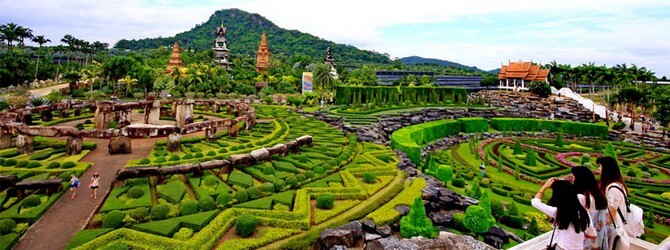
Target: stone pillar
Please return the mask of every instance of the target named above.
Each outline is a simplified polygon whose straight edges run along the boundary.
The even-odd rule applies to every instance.
[[[220,111],[220,107],[218,103],[217,105],[216,102],[213,106],[213,111],[214,113],[218,113]]]
[[[239,134],[239,126],[237,122],[238,121],[233,120],[233,122],[230,127],[228,131],[228,135],[232,137],[237,137]]]
[[[232,104],[228,104],[227,107],[227,111],[226,111],[228,115],[232,114],[233,112],[233,108]]]
[[[50,110],[46,110],[41,113],[41,119],[43,122],[50,121],[52,120],[53,116],[52,111]]]
[[[149,108],[145,110],[145,124],[158,125],[159,125],[160,115],[160,101],[157,100],[153,102],[153,104]]]
[[[111,137],[108,144],[108,151],[110,155],[113,154],[128,154],[132,153],[132,145],[131,140],[129,137],[123,136],[118,136],[114,137]]]
[[[74,116],[80,116],[82,112],[81,109],[82,108],[75,108],[74,111]]]
[[[60,112],[59,116],[62,118],[67,118],[69,115],[69,109],[61,109]]]
[[[81,153],[82,149],[83,142],[83,138],[82,138],[78,136],[71,136],[67,138],[66,154],[69,155],[75,155]]]
[[[177,133],[178,132],[174,132],[168,136],[168,141],[167,139],[166,147],[169,152],[173,152],[180,151],[181,147],[180,146],[181,134]]]
[[[255,110],[251,109],[247,111],[246,118],[246,122],[245,124],[246,130],[249,130],[255,126],[256,122],[255,114]]]
[[[5,131],[0,131],[0,149],[4,149],[12,147],[12,138],[13,134]]]
[[[216,140],[216,134],[217,130],[215,126],[213,125],[211,126],[206,127],[205,132],[205,138],[207,142],[211,142],[215,140]]]
[[[174,110],[176,123],[176,126],[181,127],[185,125],[187,116],[186,115],[186,106],[182,104],[177,104]]]
[[[32,125],[32,115],[31,111],[27,110],[23,111],[23,123],[27,125]]]
[[[31,136],[21,135],[21,134],[17,136],[16,141],[16,146],[18,149],[19,153],[24,154],[33,154],[34,138],[35,137]]]
[[[95,112],[94,119],[94,124],[96,129],[105,129],[109,128],[108,116],[111,116],[108,107],[104,106],[98,106]]]
[[[119,129],[122,128],[131,124],[131,118],[132,110],[130,109],[123,109],[125,110],[121,110],[117,113],[119,114],[118,127]]]

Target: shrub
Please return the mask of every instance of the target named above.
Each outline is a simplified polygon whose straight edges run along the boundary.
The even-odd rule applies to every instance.
[[[145,164],[149,164],[150,162],[151,161],[147,158],[142,158],[144,159],[141,159],[139,163],[144,165]]]
[[[9,219],[8,218],[0,220],[0,234],[7,234],[12,233],[17,224],[16,223],[13,219]]]
[[[528,87],[530,92],[535,94],[541,97],[547,97],[551,94],[551,90],[550,86],[547,82],[539,81],[534,81],[527,85],[529,86]]]
[[[454,228],[461,231],[467,231],[467,229],[464,224],[465,216],[465,214],[463,213],[456,213],[452,215]]]
[[[138,221],[142,221],[146,219],[149,215],[149,209],[145,207],[140,207],[130,210],[129,215],[132,218]]]
[[[208,151],[206,154],[208,156],[216,156],[216,152],[212,151]]]
[[[275,191],[275,187],[272,183],[268,182],[264,183],[263,183],[261,188],[263,192],[271,193]]]
[[[141,188],[137,186],[134,186],[129,189],[126,194],[129,198],[136,199],[137,199],[143,196],[144,194],[144,190]]]
[[[234,198],[240,202],[245,202],[249,200],[249,195],[247,191],[245,190],[240,190],[235,193]]]
[[[211,187],[215,187],[217,185],[218,181],[216,176],[210,175],[203,178],[203,184],[206,186]]]
[[[487,214],[485,210],[481,206],[477,205],[470,205],[466,210],[464,223],[466,228],[472,232],[479,233],[483,233],[488,232],[489,228],[492,226],[487,218]]]
[[[557,135],[554,145],[558,147],[563,147],[564,145],[563,139],[563,135],[562,132],[559,132]]]
[[[379,155],[377,158],[387,163],[390,161],[390,155],[384,154],[383,155]]]
[[[492,199],[494,200],[491,200],[491,211],[492,215],[496,218],[502,218],[504,215],[504,208],[501,201],[496,199]]]
[[[117,210],[113,210],[105,215],[102,223],[102,227],[105,228],[120,228],[123,224],[123,219],[125,218],[125,214],[121,211]]]
[[[290,176],[286,178],[286,184],[290,186],[291,187],[296,187],[298,183],[298,181],[296,177],[295,178],[295,174],[294,176]]]
[[[202,152],[199,152],[195,153],[194,157],[196,158],[200,158],[204,157],[203,153]]]
[[[161,220],[167,218],[168,215],[170,211],[170,209],[167,205],[163,204],[159,204],[151,208],[151,216],[153,220]]]
[[[467,192],[467,195],[478,200],[481,195],[481,191],[478,179],[469,185],[469,188]]]
[[[41,204],[41,199],[39,196],[35,195],[32,195],[24,199],[21,206],[24,208],[36,207],[37,206]]]
[[[297,156],[298,161],[302,163],[306,163],[309,159],[307,155],[303,154]]]
[[[76,165],[75,163],[71,161],[67,161],[62,164],[61,168],[66,169],[74,168]]]
[[[263,174],[268,175],[273,175],[275,170],[272,166],[263,166],[262,170],[263,172]]]
[[[524,163],[525,165],[532,166],[537,166],[536,153],[532,148],[528,150]]]
[[[13,159],[12,158],[4,160],[3,165],[4,166],[13,166],[17,164],[17,163],[16,159]]]
[[[518,154],[522,154],[523,151],[520,141],[516,141],[516,142],[513,149],[513,154],[518,155]]]
[[[250,199],[256,199],[260,197],[261,197],[262,193],[261,192],[258,188],[254,186],[255,187],[250,187],[246,189]]]
[[[299,174],[295,175],[295,176],[298,181],[299,182],[303,182],[307,179],[306,178],[304,174]]]
[[[212,210],[216,208],[216,204],[214,200],[211,196],[204,196],[199,199],[198,204],[201,210],[206,211],[208,211]]]
[[[184,155],[183,155],[182,159],[192,159],[194,158],[192,154],[188,153]],[[179,160],[178,157],[177,160]],[[172,158],[171,159],[172,161]]]
[[[325,172],[325,171],[324,167],[318,166],[314,168],[313,169],[314,173],[320,175],[324,174]]]
[[[626,126],[627,125],[623,122],[617,122],[612,125],[612,129],[616,130],[620,130],[625,128]]]
[[[198,212],[198,204],[196,201],[189,199],[187,199],[182,202],[180,207],[181,213],[181,215],[186,215],[193,214]]]
[[[465,183],[463,179],[457,178],[453,180],[452,179],[451,184],[455,187],[463,188],[465,185]]]
[[[509,214],[512,215],[518,215],[518,209],[515,202],[513,200],[508,206]]]
[[[453,170],[450,166],[444,165],[440,165],[437,170],[437,174],[436,175],[437,179],[438,179],[443,182],[447,182],[453,180]]]
[[[242,237],[247,237],[253,234],[254,230],[255,231],[259,221],[256,217],[252,215],[246,214],[247,215],[242,215],[236,218],[235,223],[235,228],[236,234],[237,234]]]
[[[629,177],[633,177],[633,178],[637,177],[637,175],[635,171],[631,169],[631,170],[628,171],[627,174]]]
[[[315,175],[314,171],[309,170],[307,171],[306,171],[303,173],[307,179],[310,179],[315,177]]]
[[[178,161],[180,160],[180,156],[178,155],[174,155],[174,154],[170,156],[169,161]]]
[[[187,227],[181,227],[179,231],[174,234],[173,237],[175,239],[181,240],[185,240],[190,239],[193,234],[193,230]]]
[[[318,208],[325,209],[330,209],[333,207],[334,201],[334,196],[329,194],[321,194],[316,197],[316,201],[317,201],[316,205]]]
[[[374,174],[370,172],[365,172],[363,175],[363,179],[365,183],[374,183],[376,182],[376,178],[375,174]]]
[[[28,164],[26,167],[31,169],[36,168],[42,167],[40,166],[43,165],[39,162],[34,161],[29,163]]]
[[[582,165],[589,162],[591,158],[592,157],[588,154],[583,154],[581,158],[581,163]]]
[[[157,158],[153,161],[156,163],[163,163],[167,161],[165,157],[162,156]]]
[[[277,191],[281,190],[286,186],[286,182],[283,180],[279,179],[272,182],[272,183]]]
[[[28,165],[28,161],[23,160],[18,162],[17,161],[16,167],[19,168],[24,168]]]
[[[403,238],[409,238],[417,236],[421,236],[429,238],[433,238],[437,236],[438,232],[437,229],[433,226],[431,221],[427,218],[425,208],[421,197],[416,197],[410,209],[409,214],[405,216],[401,219],[400,226],[400,233]]]
[[[233,197],[231,194],[227,193],[222,193],[217,196],[216,201],[219,205],[224,206],[225,206],[232,201]]]

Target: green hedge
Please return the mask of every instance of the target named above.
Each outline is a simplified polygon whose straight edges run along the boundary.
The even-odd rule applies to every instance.
[[[467,133],[484,132],[488,131],[488,122],[489,121],[484,118],[477,117],[474,117],[470,118],[460,118],[456,119],[461,123],[461,132]]]
[[[0,235],[0,250],[7,250],[11,249],[13,245],[17,243],[19,239],[19,235],[14,233],[10,233],[12,234]]]
[[[134,229],[145,232],[159,235],[167,237],[170,237],[182,227],[186,227],[190,228],[195,231],[199,231],[211,221],[216,215],[218,211],[209,211],[163,220],[155,221],[139,224],[134,225],[133,228]]]
[[[455,88],[435,87],[431,86],[425,87],[401,87],[379,86],[337,86],[335,103],[339,105],[347,104],[352,105],[371,103],[380,104],[391,103],[396,104],[401,102],[422,103],[464,103],[467,99],[467,90],[460,88]]]
[[[273,204],[273,198],[271,197],[266,197],[264,198],[263,198],[247,202],[235,205],[234,207],[246,208],[257,209],[271,209]]]
[[[455,135],[459,133],[461,126],[458,120],[439,120],[406,127],[396,131],[391,136],[391,146],[408,154],[409,158],[418,165],[421,161],[421,148],[424,144],[440,138]]]
[[[548,130],[554,132],[562,131],[568,134],[588,136],[595,136],[603,138],[607,137],[608,133],[608,129],[607,126],[599,124],[574,122],[557,120],[548,120],[528,118],[491,118],[491,127],[497,130],[504,131],[537,131]]]
[[[171,203],[179,203],[182,199],[186,192],[186,187],[182,181],[178,180],[170,181],[163,185],[158,185],[157,190],[159,197],[164,199]]]

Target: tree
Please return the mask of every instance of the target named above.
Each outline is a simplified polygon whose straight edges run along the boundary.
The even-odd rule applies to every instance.
[[[19,26],[16,31],[16,33],[19,43],[19,45],[24,46],[24,40],[26,39],[30,39],[34,37],[30,28]]]
[[[514,176],[515,180],[520,180],[520,172],[519,165],[517,164],[515,164],[514,171]]]
[[[326,64],[321,63],[316,65],[313,69],[313,80],[314,86],[321,98],[323,100],[325,92],[332,92],[333,90],[336,79],[334,77],[331,73],[331,66]]]
[[[417,236],[421,236],[429,238],[433,238],[437,236],[438,231],[432,224],[429,218],[427,218],[424,205],[421,197],[416,197],[410,210],[408,215],[404,216],[401,220],[400,225],[400,233],[403,238],[409,238]]]
[[[618,159],[618,157],[615,149],[611,142],[608,142],[606,145],[604,153],[605,156],[609,156],[615,159]]]
[[[130,75],[126,75],[125,77],[118,80],[118,84],[122,86],[125,86],[125,97],[127,98],[128,96],[128,92],[131,86],[135,85],[138,83],[138,79],[134,78],[133,79]]]
[[[656,85],[653,90],[653,97],[655,104],[656,108],[653,114],[654,118],[658,121],[661,126],[668,127],[670,124],[670,88],[664,86],[660,86]],[[664,132],[665,135],[665,129]]]
[[[464,224],[466,228],[472,232],[479,234],[486,233],[492,225],[487,218],[488,216],[485,210],[481,206],[477,205],[470,205],[466,210]]]
[[[548,83],[541,81],[536,81],[532,82],[528,85],[529,91],[541,97],[548,97],[551,93],[551,89]]]
[[[504,208],[501,201],[496,199],[492,200],[491,201],[491,213],[494,218],[501,218],[505,215],[504,212]]]
[[[636,108],[639,106],[644,104],[646,100],[644,93],[638,89],[634,87],[628,87],[620,90],[618,93],[613,96],[613,101],[620,104],[624,104],[627,106],[627,110],[631,115],[631,119],[630,128],[634,130],[634,125],[636,118]]]
[[[523,151],[520,141],[517,140],[515,145],[513,149],[513,154],[518,155],[518,154],[522,154],[523,152]]]
[[[489,222],[490,225],[494,225],[496,221],[492,213],[492,203],[489,197],[488,190],[484,190],[481,195],[479,199],[479,203],[478,205],[482,207],[486,213],[487,214],[487,218],[486,218]]]
[[[530,148],[527,152],[525,159],[524,164],[530,166],[536,166],[537,164],[536,157],[536,153],[533,148]]]
[[[43,35],[38,35],[40,36],[36,36],[31,40],[34,42],[39,44],[39,50],[41,50],[42,46],[47,43],[51,42],[51,40],[50,39],[46,39]],[[35,79],[37,79],[38,69],[39,64],[40,60],[40,54],[38,51],[37,56],[38,54],[37,61],[35,71]]]
[[[480,86],[490,88],[488,87],[492,87],[498,85],[498,83],[497,76],[492,74],[487,74],[483,76],[482,75],[482,79],[480,83]]]
[[[437,174],[436,175],[437,179],[445,183],[452,180],[453,178],[453,170],[450,166],[444,165],[440,165],[437,170]]]
[[[528,232],[533,235],[536,236],[540,234],[540,231],[538,223],[536,218],[535,217],[531,217],[531,219],[530,224],[528,228]]]
[[[7,41],[7,44],[11,49],[13,41],[18,41],[19,35],[19,30],[20,26],[14,23],[7,23],[9,24],[1,25],[0,28],[0,33],[2,34],[3,38],[3,39]]]
[[[476,199],[479,199],[482,193],[480,188],[479,181],[478,179],[477,179],[469,185],[469,188],[467,193],[468,195],[469,196]]]
[[[518,215],[518,209],[515,202],[513,200],[508,206],[509,213],[511,216],[515,216]]]
[[[554,145],[558,147],[562,147],[564,146],[563,139],[563,133],[561,132],[560,131],[557,135]]]

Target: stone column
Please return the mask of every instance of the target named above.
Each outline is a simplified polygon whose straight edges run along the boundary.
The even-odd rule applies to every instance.
[[[158,125],[159,125],[160,115],[160,101],[157,100],[153,102],[153,103],[145,112],[145,124]]]
[[[128,154],[132,153],[132,145],[131,140],[129,137],[123,136],[118,136],[114,137],[111,137],[108,144],[108,151],[110,155],[113,154]]]
[[[75,108],[74,111],[74,116],[80,116],[82,112],[81,109],[82,108]]]
[[[175,115],[176,125],[179,127],[181,127],[185,125],[187,116],[186,115],[186,106],[182,104],[177,104],[174,111]]]
[[[229,103],[227,106],[227,111],[226,111],[228,115],[232,114],[233,112],[233,105]]]
[[[216,102],[213,106],[213,111],[214,113],[218,113],[220,111],[220,107],[218,103],[217,105]]]
[[[205,132],[205,138],[207,142],[211,142],[215,140],[216,138],[216,134],[217,130],[215,126],[213,125],[211,126],[206,127]]]
[[[123,109],[125,110],[120,110],[119,113],[118,127],[119,129],[129,125],[131,124],[131,118],[132,110],[130,109]]]
[[[32,125],[32,115],[31,111],[27,110],[23,111],[23,123],[27,125]]]
[[[43,122],[50,121],[52,120],[53,116],[52,111],[50,110],[44,110],[46,111],[42,111],[41,115],[41,119]]]
[[[238,121],[233,120],[233,121],[228,131],[228,135],[232,137],[237,137],[239,133],[239,126],[237,122]]]
[[[169,152],[173,152],[180,151],[181,147],[180,146],[181,134],[177,133],[178,132],[174,132],[168,136],[168,141],[167,139],[166,147]]]
[[[24,154],[33,154],[34,138],[35,137],[31,136],[21,135],[21,134],[17,136],[16,141],[16,146],[18,149],[19,153]]]
[[[95,112],[94,119],[94,124],[96,129],[105,129],[109,128],[108,116],[110,116],[109,113],[110,113],[108,107],[104,106],[98,106]]]
[[[4,149],[9,148],[12,146],[12,138],[13,134],[5,131],[0,131],[0,149]]]
[[[69,109],[61,109],[60,112],[60,114],[59,114],[61,118],[67,118],[69,115]]]
[[[78,136],[71,136],[67,138],[66,154],[69,155],[75,155],[81,153],[82,149],[83,142],[83,138]]]

